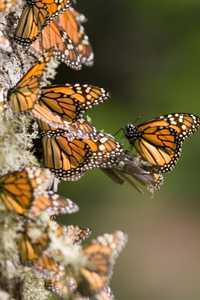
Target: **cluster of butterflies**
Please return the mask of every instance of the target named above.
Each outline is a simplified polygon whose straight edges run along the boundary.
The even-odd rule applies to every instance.
[[[122,232],[117,232],[112,235],[106,235],[101,237],[85,247],[78,245],[91,234],[89,229],[83,229],[76,226],[62,226],[52,220],[52,216],[76,212],[79,208],[70,200],[64,198],[49,190],[51,179],[51,174],[49,170],[59,178],[66,180],[77,180],[88,170],[95,168],[103,168],[120,181],[122,172],[129,174],[131,161],[131,156],[113,136],[99,131],[84,118],[84,113],[92,107],[104,102],[109,98],[109,94],[102,88],[86,84],[69,84],[42,86],[43,79],[50,60],[55,57],[72,68],[79,70],[83,64],[92,66],[93,60],[93,52],[88,38],[82,24],[86,19],[74,9],[70,0],[63,0],[56,2],[52,0],[27,0],[15,31],[15,41],[24,47],[33,49],[39,54],[40,58],[8,92],[7,99],[8,106],[16,114],[29,113],[38,124],[39,134],[39,150],[42,149],[42,164],[45,169],[37,168],[28,168],[5,175],[0,178],[0,199],[6,209],[25,220],[23,230],[19,233],[18,246],[21,261],[25,265],[30,265],[42,275],[50,289],[62,297],[73,295],[78,299],[92,297],[103,300],[112,299],[108,286],[109,280],[115,259],[125,244],[126,238]],[[200,117],[187,113],[175,113],[162,116],[138,125],[128,124],[122,131],[129,143],[145,163],[144,174],[152,175],[152,181],[157,185],[161,182],[163,173],[170,171],[176,164],[180,156],[184,140],[196,131],[200,126]],[[14,2],[6,0],[0,0],[0,11],[7,11]],[[122,158],[124,159],[121,169],[117,168]],[[51,247],[56,240],[57,247]],[[72,252],[78,256],[70,257]],[[78,262],[77,257],[82,258]]]
[[[69,84],[41,87],[41,82],[47,66],[52,56],[52,52],[48,52],[23,76],[15,86],[9,90],[7,98],[9,106],[14,113],[24,113],[28,112],[32,114],[33,118],[37,120],[40,136],[40,145],[42,145],[42,158],[44,167],[48,168],[60,178],[67,180],[76,180],[89,169],[102,166],[109,166],[120,155],[123,150],[119,143],[110,135],[99,132],[88,122],[83,117],[84,112],[95,105],[102,103],[108,99],[108,93],[102,88],[95,86],[85,84],[81,85],[79,84],[71,85]]]
[[[89,39],[84,30],[83,24],[86,20],[86,18],[72,7],[73,0],[64,0],[58,1],[52,0],[48,1],[42,0],[25,0],[25,4],[15,31],[14,37],[15,41],[24,47],[41,55],[46,51],[51,50],[54,56],[60,61],[66,64],[76,70],[80,70],[83,65],[92,66],[94,57],[92,48],[90,44]],[[0,0],[0,11],[6,11],[16,4],[16,0]]]
[[[41,81],[51,58],[55,57],[75,69],[80,69],[82,64],[91,65],[93,61],[93,52],[82,24],[85,20],[84,16],[75,11],[70,0],[64,0],[57,2],[53,0],[47,2],[43,0],[26,1],[15,32],[15,41],[26,47],[34,48],[41,55],[39,60],[8,93],[8,101],[14,113],[22,113],[30,111],[33,116],[37,120],[41,137],[43,165],[55,173],[57,177],[67,180],[77,180],[89,169],[98,167],[109,168],[114,167],[118,158],[124,153],[124,149],[112,136],[98,131],[83,118],[86,110],[107,100],[109,95],[105,90],[96,86],[75,84],[56,85],[41,87]],[[125,136],[131,145],[134,145],[139,155],[153,167],[153,179],[158,184],[161,180],[161,174],[170,171],[175,165],[180,156],[183,142],[185,138],[195,132],[200,123],[200,117],[186,113],[175,113],[151,120],[137,126],[130,124],[123,130]]]
[[[81,228],[77,226],[63,226],[55,221],[55,216],[62,214],[70,214],[78,211],[78,206],[73,202],[49,190],[51,185],[52,177],[51,173],[46,169],[33,167],[14,172],[0,177],[0,200],[5,209],[17,217],[17,222],[23,217],[23,226],[17,234],[16,241],[22,265],[29,266],[43,277],[49,289],[60,296],[65,297],[72,295],[76,298],[95,296],[97,295],[97,299],[111,299],[107,289],[114,262],[125,244],[126,240],[126,236],[121,232],[117,232],[100,237],[87,246],[80,246],[81,242],[87,238],[91,232],[88,228]]]
[[[52,52],[48,52],[20,79],[16,86],[10,89],[8,93],[8,102],[13,112],[18,113],[30,112],[37,121],[39,127],[40,137],[40,142],[42,146],[42,156],[44,167],[49,168],[56,176],[65,180],[77,180],[88,170],[98,167],[105,168],[114,168],[116,160],[124,153],[123,147],[111,135],[97,131],[84,117],[84,112],[90,108],[106,101],[109,97],[108,93],[102,88],[95,86],[84,84],[83,85],[77,84],[73,85],[67,84],[62,85],[40,86],[41,79],[52,56]],[[200,125],[200,118],[192,114],[184,113],[174,113],[151,120],[136,126],[132,124],[128,124],[123,130],[124,135],[144,161],[148,162],[156,183],[161,182],[161,174],[170,171],[176,164],[181,154],[182,146],[184,140],[198,129]]]
[[[117,231],[112,234],[106,234],[97,238],[98,239],[92,241],[91,244],[85,247],[74,247],[74,253],[79,252],[79,256],[83,259],[81,259],[75,263],[79,265],[79,271],[73,269],[73,267],[69,262],[76,258],[71,258],[70,254],[66,258],[67,248],[65,253],[63,253],[62,249],[45,252],[40,258],[35,265],[36,269],[40,272],[46,280],[48,287],[55,293],[62,298],[65,298],[73,295],[73,299],[90,299],[112,300],[113,298],[108,285],[115,261],[121,251],[125,245],[127,239],[125,234],[120,231]],[[62,265],[63,269],[59,263],[62,259],[66,262]],[[65,259],[62,258],[65,254]],[[71,252],[72,248],[70,248]]]
[[[37,63],[31,68],[27,72],[14,87],[10,89],[7,96],[9,105],[14,113],[23,113],[30,112],[37,121],[39,127],[40,137],[40,145],[42,145],[42,155],[43,165],[55,173],[57,177],[67,180],[78,180],[87,170],[102,166],[108,166],[115,161],[116,157],[120,155],[122,149],[119,143],[109,135],[98,132],[94,127],[83,118],[84,112],[88,109],[107,100],[109,94],[102,88],[86,84],[62,85],[53,85],[42,88],[42,79],[52,58],[56,58],[73,68],[80,69],[83,63],[88,66],[93,64],[93,52],[88,38],[82,24],[85,20],[84,16],[78,13],[72,6],[72,2],[68,0],[61,0],[60,2],[39,0],[37,1],[27,1],[22,11],[14,36],[16,42],[28,48],[34,49],[38,52],[40,57]]]

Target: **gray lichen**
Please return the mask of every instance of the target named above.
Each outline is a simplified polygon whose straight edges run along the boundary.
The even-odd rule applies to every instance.
[[[54,297],[53,297],[52,293],[45,289],[45,283],[43,279],[35,275],[31,270],[27,270],[27,271],[28,272],[24,273],[24,277],[22,289],[22,293],[23,297],[22,300],[52,300],[56,298]]]

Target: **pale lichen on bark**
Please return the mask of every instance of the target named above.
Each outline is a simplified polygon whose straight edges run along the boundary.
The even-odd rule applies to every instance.
[[[47,291],[45,288],[45,284],[43,279],[39,277],[37,277],[34,273],[30,272],[27,272],[25,275],[24,280],[22,294],[23,294],[23,298],[21,299],[28,300],[51,300],[55,299],[51,292]]]

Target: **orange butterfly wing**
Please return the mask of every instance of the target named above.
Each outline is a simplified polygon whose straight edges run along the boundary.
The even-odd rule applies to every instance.
[[[160,118],[151,120],[133,128],[134,131],[133,140],[128,133],[128,138],[130,143],[134,145],[139,154],[146,160],[162,172],[167,172],[171,170],[175,165],[179,158],[181,154],[182,146],[184,139],[192,134],[199,128],[200,124],[200,118],[194,115],[186,113],[176,113],[162,116]]]
[[[75,212],[78,211],[78,206],[69,199],[67,199],[61,196],[50,191],[47,193],[43,193],[40,195],[36,196],[29,210],[28,215],[32,220],[36,220],[42,213],[46,213],[50,216],[58,215],[63,214],[70,214]]]
[[[37,105],[33,108],[33,113],[37,118],[42,120],[46,122],[51,125],[55,124],[59,127],[65,126],[62,121],[73,122],[81,118],[84,112],[93,106],[100,104],[107,100],[109,95],[104,89],[94,86],[85,84],[83,85],[78,84],[72,85],[67,84],[65,85],[58,85],[47,87],[43,87],[41,90],[41,94]]]
[[[56,137],[56,136],[52,137],[44,136],[42,138],[43,151],[44,157],[44,165],[57,175],[59,177],[71,177],[75,179],[77,176],[81,175],[83,170],[83,166],[87,165],[89,161],[89,158],[92,154],[90,147],[83,141],[78,139],[74,139],[71,143],[64,135],[61,135]]]
[[[62,277],[63,273],[63,270],[59,263],[51,256],[47,254],[43,254],[36,262],[34,266],[36,270],[42,274],[44,278],[48,279],[55,278],[53,277],[57,278]]]
[[[177,142],[177,138],[175,130],[165,129],[158,129],[157,127],[153,128],[152,126],[151,130],[147,129],[144,133],[142,137],[136,141],[134,145],[136,149],[144,159],[148,161],[153,165],[158,166],[162,168],[162,170],[170,168],[175,164],[180,155],[181,148],[179,143]]]
[[[12,7],[16,5],[16,0],[0,0],[0,12],[5,12],[7,11]]]
[[[14,172],[10,174],[1,177],[0,180],[1,191],[0,194],[0,199],[4,204],[8,210],[16,212],[18,214],[24,214],[27,210],[28,209],[33,198],[33,186],[29,178],[28,173],[24,170],[20,172]]]
[[[59,16],[58,20],[59,24],[68,35],[76,47],[78,52],[80,55],[82,63],[89,66],[93,64],[93,61],[94,57],[92,48],[90,44],[89,39],[85,32],[84,28],[81,23],[81,19],[84,19],[84,16],[79,13],[75,10],[75,9],[71,8]]]
[[[63,10],[68,8],[70,4],[70,0],[64,0],[56,2],[53,0],[36,0],[31,3],[27,2],[22,11],[22,13],[16,29],[15,36],[15,40],[19,43],[23,45],[28,45],[34,41],[40,33],[45,25],[47,25],[47,21],[48,21]]]
[[[83,296],[91,296],[97,293],[104,288],[105,285],[107,284],[109,275],[111,271],[111,263],[110,259],[112,254],[112,250],[109,246],[105,246],[97,244],[93,244],[84,249],[84,255],[87,257],[88,261],[88,266],[86,267],[81,268],[81,279],[78,286],[78,290],[81,294]]]
[[[146,130],[150,131],[152,127],[153,128],[168,129],[166,128],[171,129],[176,131],[180,140],[182,140],[192,134],[197,130],[200,125],[200,119],[199,117],[192,114],[184,113],[174,113],[172,114],[164,115],[157,119],[154,119],[137,126],[139,132],[146,132]]]
[[[10,89],[8,93],[8,100],[13,111],[16,112],[22,112],[26,111],[31,110],[38,99],[40,92],[40,81],[46,70],[49,60],[50,62],[51,55],[47,54],[44,56],[31,68],[28,71],[19,81],[14,88]]]
[[[41,256],[35,265],[36,269],[48,280],[48,287],[62,297],[76,295],[77,298],[88,297],[96,295],[97,293],[105,291],[106,288],[109,281],[113,266],[117,257],[125,245],[127,237],[122,232],[118,231],[111,235],[107,234],[98,238],[97,240],[93,241],[91,245],[84,247],[82,251],[83,262],[79,269],[76,263],[74,266],[73,262],[66,263],[66,268],[61,267],[59,261],[63,254],[61,250],[57,251],[49,252]],[[74,283],[73,288],[69,285],[71,281],[72,278]]]
[[[36,240],[32,241],[30,237],[25,233],[24,233],[18,243],[18,247],[20,255],[20,258],[22,262],[24,265],[28,265],[33,263],[38,260],[42,253],[47,247],[49,243],[49,238],[47,233],[44,233],[39,236]]]
[[[34,261],[38,259],[38,254],[36,248],[35,250],[29,238],[24,234],[22,238],[19,240],[18,244],[18,248],[20,255],[21,262],[24,264],[30,264],[34,262]]]
[[[44,132],[42,138],[44,166],[48,168],[59,177],[66,180],[78,180],[87,170],[99,167],[111,167],[115,160],[121,153],[123,151],[119,143],[115,141],[112,136],[101,133],[97,133],[90,124],[85,121],[76,128],[76,122],[72,125],[75,135],[70,138],[70,132],[69,134],[64,130],[52,130]]]
[[[83,249],[83,253],[87,259],[86,265],[80,269],[80,277],[77,290],[83,296],[88,297],[93,296],[106,288],[108,284],[112,270],[114,264],[117,257],[125,245],[126,241],[126,236],[121,232],[119,231],[111,235],[105,235],[100,237],[90,245]]]
[[[0,199],[6,207],[9,210],[21,215],[25,215],[27,211],[30,207],[33,200],[34,194],[34,189],[41,185],[41,181],[47,183],[49,179],[47,173],[42,169],[36,168],[31,169],[33,170],[26,169],[7,174],[7,175],[0,177]]]
[[[91,235],[91,230],[88,228],[80,228],[82,227],[72,225],[66,226],[61,225],[56,222],[52,223],[51,224],[51,231],[56,237],[57,238],[62,239],[63,244],[69,245],[70,244],[79,244],[89,237],[90,233]]]
[[[72,68],[76,70],[80,70],[81,66],[80,56],[78,54],[76,49],[71,40],[58,24],[56,20],[52,20],[41,32],[37,39],[31,45],[33,49],[37,52],[41,54],[45,51],[48,50],[52,50],[57,59]]]

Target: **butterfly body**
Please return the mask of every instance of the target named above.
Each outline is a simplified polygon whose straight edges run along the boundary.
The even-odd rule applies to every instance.
[[[133,124],[128,124],[124,130],[125,137],[127,138],[130,144],[134,146],[137,152],[141,155],[144,160],[146,160],[162,173],[168,172],[174,168],[181,154],[183,142],[189,136],[196,132],[200,125],[200,118],[192,114],[184,113],[174,113],[172,114],[164,115],[136,126]]]
[[[125,137],[126,137],[131,145],[135,145],[134,144],[136,141],[140,136],[140,135],[139,131],[138,131],[136,126],[134,124],[130,123],[129,125],[128,123],[124,130]]]

